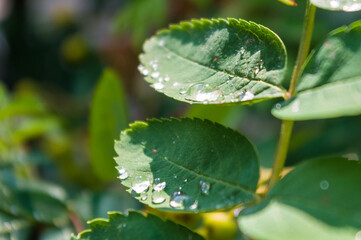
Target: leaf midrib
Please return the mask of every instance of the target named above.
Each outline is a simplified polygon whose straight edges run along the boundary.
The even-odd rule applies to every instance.
[[[158,152],[157,151],[157,155],[161,156],[162,159],[167,162],[185,170],[186,170],[195,175],[198,177],[201,177],[206,178],[219,183],[232,186],[233,187],[238,188],[251,194],[251,195],[255,195],[255,193],[249,189],[239,184],[237,184],[220,179],[201,174],[178,163],[170,160],[168,157],[164,157],[163,155]],[[151,153],[152,149],[146,147],[146,145],[144,144],[133,136],[132,139],[136,141],[139,145],[143,146],[143,148],[150,151]]]

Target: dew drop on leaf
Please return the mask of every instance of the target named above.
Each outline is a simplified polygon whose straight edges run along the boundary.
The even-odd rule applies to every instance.
[[[208,84],[198,83],[196,84],[191,85],[187,91],[187,98],[190,100],[198,102],[204,102],[221,100],[222,96],[223,97],[222,93],[220,89],[216,90],[212,89]]]
[[[149,180],[145,180],[142,176],[137,176],[132,186],[132,190],[139,194],[144,192],[147,191],[150,185],[150,181]]]
[[[169,205],[174,208],[184,208],[184,203],[189,200],[189,197],[180,191],[176,191],[178,192],[174,192],[170,200],[170,204]]]
[[[141,196],[141,200],[143,201],[147,200],[147,195],[143,193]]]
[[[164,189],[165,189],[166,185],[166,182],[161,182],[155,185],[154,186],[153,188],[154,190],[159,192],[160,191]]]
[[[118,171],[120,175],[119,174],[119,179],[123,180],[127,179],[129,175],[128,174],[128,173],[125,168],[120,168],[122,169],[118,169],[120,170]]]
[[[141,63],[139,66],[138,64],[138,69],[140,73],[144,76],[148,76],[149,74],[149,70],[145,68]]]
[[[322,180],[320,183],[320,188],[323,190],[327,190],[329,187],[329,182],[326,180]]]
[[[193,210],[197,210],[198,208],[198,202],[196,199],[195,202],[190,205],[189,208],[189,209]]]
[[[159,204],[163,203],[166,199],[164,197],[160,196],[158,197],[152,197],[152,203],[157,204]]]
[[[154,89],[158,90],[162,90],[164,88],[164,84],[160,83],[162,82],[158,82],[153,85]]]
[[[155,78],[154,79],[159,77],[160,75],[160,73],[158,72],[154,72],[151,74],[151,78]]]
[[[210,190],[211,184],[207,182],[203,181],[200,181],[200,185],[201,193],[207,195],[208,195]]]
[[[253,100],[254,96],[254,95],[251,91],[247,90],[243,90],[243,92],[242,90],[239,96],[239,100],[241,101],[244,101]]]

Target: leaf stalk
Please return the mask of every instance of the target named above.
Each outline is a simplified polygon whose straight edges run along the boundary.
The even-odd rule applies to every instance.
[[[316,10],[316,7],[310,3],[310,1],[308,0],[305,13],[303,32],[301,38],[297,57],[295,65],[293,71],[291,79],[290,86],[286,99],[290,99],[293,95],[294,96],[298,80],[302,71],[303,65],[307,57],[309,52],[313,29]],[[281,127],[280,135],[273,164],[272,174],[269,182],[268,189],[272,188],[279,180],[285,163],[288,151],[291,136],[294,123],[293,121],[283,120]]]

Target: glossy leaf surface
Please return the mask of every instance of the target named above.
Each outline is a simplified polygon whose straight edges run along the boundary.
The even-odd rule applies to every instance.
[[[122,182],[138,200],[155,208],[166,210],[187,212],[210,211],[223,208],[229,208],[244,202],[252,202],[259,175],[259,166],[257,154],[253,146],[246,137],[235,131],[218,124],[198,119],[164,119],[160,120],[151,120],[147,123],[139,122],[132,124],[131,128],[121,134],[120,141],[114,145],[119,156],[116,160]]]
[[[260,25],[242,20],[230,19],[204,19],[187,22],[182,22],[178,25],[172,25],[167,29],[161,31],[144,44],[144,53],[140,55],[141,64],[138,69],[145,76],[145,80],[150,83],[154,89],[178,100],[190,103],[206,103],[211,104],[255,102],[270,98],[283,97],[285,91],[280,85],[285,72],[287,58],[284,45],[277,35],[267,28]]]
[[[331,33],[324,43],[312,53],[306,63],[305,69],[301,77],[299,85],[296,90],[298,95],[284,103],[276,105],[272,112],[274,116],[282,119],[295,120],[301,120],[330,118],[344,116],[351,116],[361,114],[361,70],[360,66],[361,60],[361,21],[353,23],[350,27],[343,27],[338,29]]]
[[[343,158],[325,158],[323,159],[310,160],[302,163],[293,171],[278,183],[273,188],[262,203],[246,210],[243,215],[239,218],[239,222],[241,229],[252,237],[257,239],[280,240],[286,240],[290,239],[299,240],[304,239],[335,240],[339,239],[348,240],[356,240],[360,234],[361,224],[361,209],[360,200],[361,187],[359,183],[361,182],[361,165],[359,161],[353,161]]]
[[[72,237],[71,240],[88,240],[111,239],[133,240],[138,239],[151,240],[155,239],[160,240],[167,240],[171,239],[178,240],[189,239],[198,240],[202,240],[203,238],[197,234],[182,226],[169,221],[164,221],[155,215],[149,214],[146,217],[139,212],[131,211],[128,216],[118,212],[109,212],[109,220],[103,219],[96,219],[89,222],[91,229],[83,232],[78,235],[78,237]]]

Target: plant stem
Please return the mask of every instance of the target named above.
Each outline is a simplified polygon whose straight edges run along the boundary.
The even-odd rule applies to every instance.
[[[306,59],[309,52],[310,44],[313,30],[316,7],[310,3],[310,1],[308,0],[306,9],[305,14],[304,22],[304,26],[297,57],[295,65],[293,71],[289,89],[287,99],[291,98],[295,93],[296,86],[301,73],[302,67]],[[271,188],[278,182],[284,166],[288,150],[292,131],[293,127],[293,121],[283,120],[281,127],[280,136],[273,164],[272,175],[270,179],[268,187]]]
[[[312,35],[314,25],[314,21],[316,9],[316,7],[309,2],[311,1],[307,1],[307,5],[305,13],[305,17],[304,21],[303,32],[300,42],[298,53],[295,65],[293,70],[289,91],[289,97],[292,97],[294,95],[297,84],[299,78],[301,73],[302,67],[307,57],[309,51]]]

